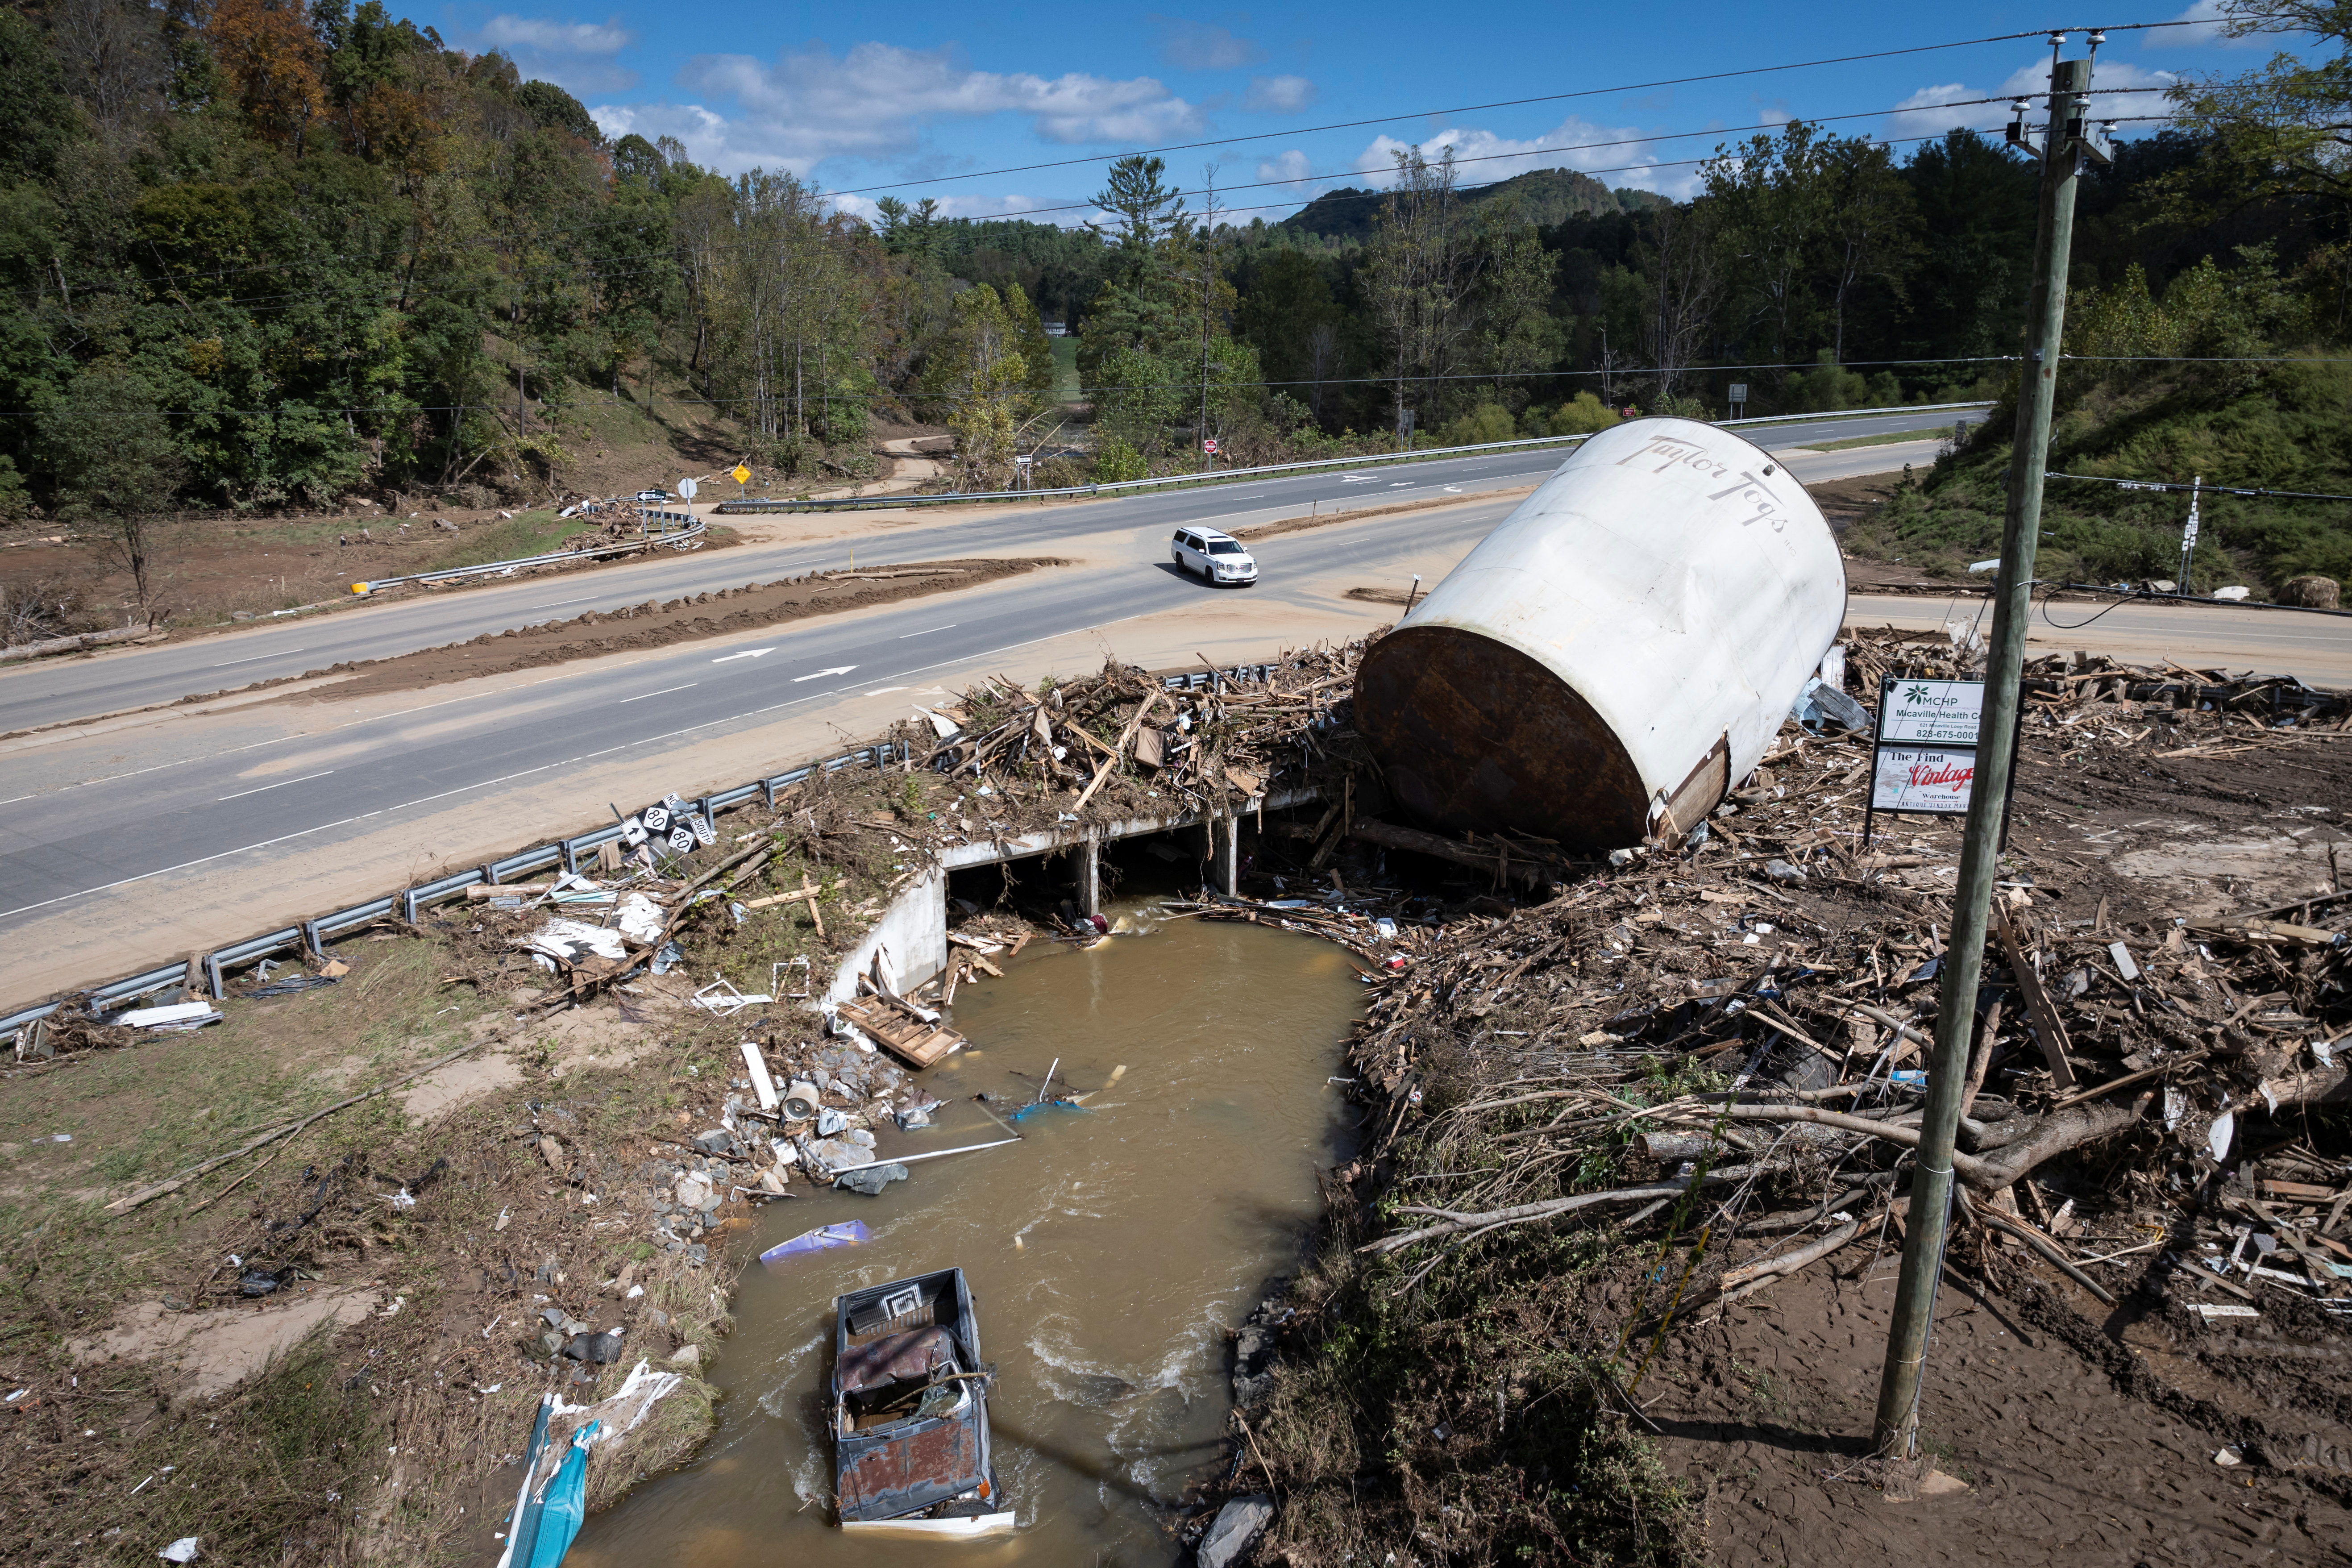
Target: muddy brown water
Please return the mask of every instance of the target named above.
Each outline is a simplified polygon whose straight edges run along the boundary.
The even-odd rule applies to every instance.
[[[828,1192],[769,1205],[755,1238],[761,1250],[816,1226],[861,1219],[873,1235],[866,1246],[747,1268],[735,1303],[737,1327],[709,1374],[724,1394],[718,1428],[694,1465],[651,1481],[586,1525],[566,1561],[588,1568],[656,1563],[696,1568],[807,1559],[834,1564],[1172,1563],[1181,1557],[1159,1508],[1223,1466],[1230,1399],[1228,1338],[1270,1279],[1297,1267],[1318,1210],[1317,1170],[1343,1153],[1354,1121],[1332,1076],[1363,988],[1345,953],[1315,939],[1244,925],[1128,915],[1119,925],[1147,927],[1088,950],[1029,948],[1001,980],[961,989],[952,1014],[974,1045],[922,1078],[947,1103],[933,1131],[878,1130],[884,1154],[916,1153],[1005,1136],[968,1098],[980,1091],[1025,1101],[1052,1061],[1087,1105],[1024,1117],[1024,1143],[917,1164],[878,1199]],[[977,1299],[982,1352],[998,1369],[990,1404],[998,1474],[1019,1523],[1013,1539],[963,1543],[860,1541],[835,1528],[825,1417],[833,1298],[839,1292],[952,1265],[963,1268]]]

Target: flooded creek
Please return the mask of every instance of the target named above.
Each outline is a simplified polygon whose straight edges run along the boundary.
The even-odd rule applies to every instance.
[[[805,1557],[832,1563],[1166,1563],[1181,1556],[1155,1509],[1222,1465],[1230,1400],[1227,1333],[1255,1305],[1266,1280],[1295,1268],[1318,1208],[1316,1172],[1342,1152],[1353,1119],[1330,1077],[1363,988],[1344,952],[1312,938],[1244,925],[1180,919],[1085,950],[1031,947],[999,979],[960,990],[951,1020],[973,1043],[920,1079],[945,1104],[929,1131],[877,1130],[882,1155],[902,1156],[1006,1135],[969,1097],[984,1091],[1000,1115],[1019,1106],[1058,1056],[1056,1088],[1088,1096],[1084,1110],[1049,1110],[1023,1119],[1024,1143],[919,1163],[878,1198],[808,1188],[767,1206],[749,1244],[761,1250],[821,1224],[864,1221],[868,1245],[747,1268],[734,1304],[737,1326],[708,1373],[725,1394],[716,1432],[692,1466],[650,1481],[585,1527],[566,1561],[593,1568],[652,1563],[714,1568]],[[837,1293],[951,1265],[964,1268],[977,1301],[982,1355],[997,1368],[991,1405],[998,1477],[1020,1526],[1013,1539],[963,1544],[853,1540],[832,1523],[832,1449],[824,1427],[833,1299]]]

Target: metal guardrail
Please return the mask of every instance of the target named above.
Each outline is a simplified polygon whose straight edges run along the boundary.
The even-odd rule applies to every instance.
[[[718,502],[716,515],[751,515],[1098,496],[1173,486],[1219,482],[1339,468],[1360,468],[1543,447],[1573,446],[1589,438],[1591,433],[1480,444],[1226,469],[1067,487],[992,492],[905,494],[819,500],[735,500]],[[1960,410],[1992,406],[1990,399],[1958,403],[1836,411],[1821,415],[1780,415],[1711,422],[1726,428],[1887,415]]]
[[[605,844],[621,840],[625,832],[617,823],[567,838],[538,844],[511,856],[250,938],[77,993],[100,1004],[128,1003],[184,983],[192,963],[203,972],[214,998],[222,996],[227,972],[291,948],[322,958],[328,938],[394,917],[414,925],[423,909],[479,885],[499,886],[519,876],[559,865],[574,873]],[[708,819],[757,797],[772,811],[778,794],[820,773],[868,763],[878,768],[906,757],[912,749],[886,742],[703,795],[691,804]],[[1266,679],[1272,666],[1259,664],[1163,676],[1162,685],[1171,689],[1196,688],[1220,680]],[[0,1037],[52,1014],[63,1004],[60,998],[0,1015]]]
[[[707,522],[688,512],[665,511],[642,512],[646,518],[683,523],[684,527],[656,534],[649,533],[640,540],[590,550],[561,552],[430,573],[423,573],[352,584],[352,594],[362,596],[390,586],[415,584],[436,584],[475,576],[508,574],[529,567],[580,562],[652,549],[665,545],[674,546],[699,537],[707,531]]]
[[[85,994],[95,1003],[127,1003],[184,983],[192,962],[203,972],[214,997],[222,996],[226,973],[278,952],[298,948],[318,958],[331,937],[394,917],[414,925],[423,909],[478,885],[500,885],[519,876],[561,865],[567,872],[576,871],[605,844],[622,839],[624,830],[616,825],[530,847],[484,865],[240,941],[216,950],[89,989]],[[772,809],[778,794],[820,773],[868,763],[880,767],[903,755],[897,743],[884,742],[702,796],[692,804],[709,818],[757,797]],[[0,1036],[56,1012],[62,1001],[50,1001],[0,1016]]]

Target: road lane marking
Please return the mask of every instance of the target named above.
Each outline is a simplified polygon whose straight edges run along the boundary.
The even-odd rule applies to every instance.
[[[897,640],[906,640],[911,637],[924,636],[949,629],[955,629],[959,624],[951,623],[947,625],[908,634],[900,634]]]
[[[688,689],[699,683],[690,682],[683,685],[649,693],[639,694],[638,696],[622,700],[619,705]]]
[[[219,803],[244,797],[250,795],[292,784],[331,774],[336,770],[326,770],[320,773],[299,778],[281,781],[278,783],[251,789],[218,798]]]
[[[417,805],[547,772],[572,767],[633,747],[655,743],[839,694],[829,690],[629,742],[595,752],[483,781],[394,806],[372,810],[245,846],[0,911],[2,921],[80,898],[105,892],[339,827]],[[997,658],[1007,653],[1064,637],[1079,636],[1160,613],[1152,609],[954,658],[900,672],[904,676]]]
[[[227,661],[210,667],[215,668],[226,668],[248,662],[253,662],[269,658],[289,657],[307,651],[304,647]]]
[[[528,605],[525,607],[534,609],[538,608],[557,607],[588,602],[594,598],[604,596],[604,595],[585,596],[564,601],[559,601]]]

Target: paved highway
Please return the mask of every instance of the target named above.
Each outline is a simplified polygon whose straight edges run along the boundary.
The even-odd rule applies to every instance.
[[[60,901],[120,882],[313,836],[379,831],[457,797],[635,751],[643,753],[770,723],[846,692],[922,683],[926,669],[1003,652],[1058,634],[1242,596],[1279,599],[1286,584],[1337,573],[1377,584],[1396,575],[1383,564],[1402,553],[1464,552],[1516,504],[1516,498],[1432,515],[1410,513],[1278,537],[1258,546],[1264,581],[1255,590],[1215,590],[1171,569],[1163,550],[1113,566],[1043,573],[985,590],[912,601],[877,613],[795,623],[774,635],[677,645],[625,663],[562,667],[521,685],[489,680],[469,694],[427,689],[395,710],[320,732],[292,732],[208,749],[197,736],[193,754],[163,761],[164,751],[188,742],[167,734],[125,755],[121,765],[65,787],[25,789],[44,762],[37,752],[0,759],[0,786],[17,798],[0,801],[0,827],[12,847],[0,860],[0,932]],[[529,838],[535,825],[516,824],[514,837]]]
[[[1246,481],[1077,504],[977,508],[949,519],[913,521],[874,533],[871,514],[800,517],[812,530],[843,529],[833,539],[662,555],[649,561],[346,610],[162,647],[46,661],[0,673],[0,732],[49,725],[167,702],[351,661],[385,658],[583,612],[683,596],[844,564],[852,550],[869,566],[977,553],[1049,552],[1081,539],[1121,542],[1200,521],[1236,527],[1319,507],[1357,507],[1521,487],[1541,481],[1565,458],[1563,448],[1552,447]],[[1951,413],[1895,415],[1780,425],[1748,432],[1770,450],[1878,434],[1949,429]],[[1878,470],[1878,454],[1864,448],[1808,459],[1800,478]]]

